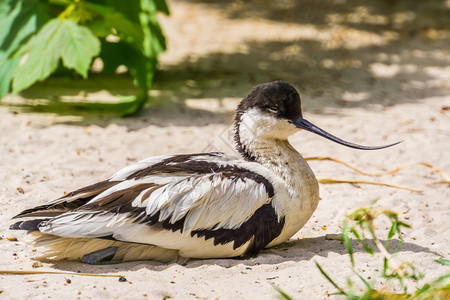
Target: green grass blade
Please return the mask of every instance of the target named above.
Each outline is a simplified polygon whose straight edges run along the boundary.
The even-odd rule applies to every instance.
[[[356,229],[352,227],[351,229],[350,227],[350,231],[360,242],[361,238],[359,234]]]
[[[399,229],[401,227],[409,228],[413,227],[409,224],[399,221],[398,224]]]
[[[273,284],[274,289],[279,293],[279,298],[285,300],[292,300],[292,298],[285,292],[278,287],[274,285]]]
[[[354,267],[355,263],[354,264],[353,250],[352,248],[350,239],[348,234],[349,230],[348,231],[348,226],[347,222],[344,222],[342,230],[342,234],[345,247],[347,252],[348,252],[352,266]]]
[[[315,260],[315,263],[317,267],[323,276],[339,291],[339,294],[343,295],[347,295],[347,293],[334,282],[329,276],[321,267]]]
[[[363,246],[366,251],[367,252],[372,255],[374,254],[374,253],[373,249],[366,243],[363,243]]]
[[[388,241],[393,238],[393,237],[398,230],[398,226],[397,222],[393,222],[391,227],[388,233]]]
[[[435,259],[434,261],[442,265],[446,266],[450,266],[450,260],[446,259]]]
[[[364,284],[366,287],[368,291],[372,291],[373,289],[373,287],[369,284],[367,280],[366,280],[359,274],[355,271],[354,272],[360,279]]]

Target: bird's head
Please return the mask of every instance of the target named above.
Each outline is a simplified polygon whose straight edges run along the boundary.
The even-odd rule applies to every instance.
[[[387,145],[377,146],[364,146],[345,141],[327,132],[303,118],[302,113],[300,96],[294,87],[288,83],[283,81],[275,81],[255,86],[241,102],[238,107],[235,121],[236,139],[242,140],[261,139],[278,139],[282,140],[286,139],[291,135],[302,129],[309,131],[326,138],[332,141],[348,147],[364,150],[374,150],[381,149],[393,146],[400,142]]]

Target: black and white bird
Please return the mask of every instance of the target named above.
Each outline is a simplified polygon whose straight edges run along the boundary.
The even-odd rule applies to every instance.
[[[255,86],[238,106],[235,121],[235,143],[240,155],[231,155],[218,152],[150,157],[119,171],[108,179],[77,190],[57,199],[22,212],[13,218],[32,217],[32,219],[15,223],[9,228],[27,230],[36,235],[35,245],[47,247],[44,258],[80,260],[86,263],[95,264],[139,260],[152,260],[169,261],[179,257],[190,258],[217,258],[253,256],[263,249],[285,242],[302,228],[317,207],[319,199],[318,183],[311,169],[300,154],[289,144],[288,137],[301,129],[310,131],[340,144],[357,149],[370,150],[386,148],[396,144],[375,147],[363,146],[343,141],[303,119],[299,93],[289,84],[281,80]]]

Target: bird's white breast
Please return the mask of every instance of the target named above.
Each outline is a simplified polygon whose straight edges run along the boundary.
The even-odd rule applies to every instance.
[[[280,211],[285,217],[285,225],[280,235],[268,245],[271,246],[284,242],[300,230],[308,220],[317,207],[319,199],[319,192],[318,183],[310,167],[299,153],[290,145],[288,141],[280,141],[275,149],[279,150],[284,149],[280,154],[272,156],[264,165],[271,164],[270,168],[284,184],[283,185],[277,184],[275,187],[275,196],[273,200],[275,208],[280,207]]]
[[[273,184],[275,194],[272,203],[279,217],[285,217],[285,225],[280,235],[268,245],[271,246],[284,242],[296,233],[307,221],[317,207],[319,199],[319,192],[318,183],[313,172],[300,153],[293,148],[286,138],[297,130],[286,121],[282,122],[266,115],[261,114],[258,110],[251,110],[243,115],[241,119],[241,125],[239,128],[239,135],[241,143],[245,145],[247,151],[265,169],[269,171],[268,174],[260,170],[259,173],[264,176]],[[279,137],[278,139],[274,137],[275,132]]]

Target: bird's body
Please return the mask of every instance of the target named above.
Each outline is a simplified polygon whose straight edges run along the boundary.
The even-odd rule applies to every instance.
[[[48,247],[45,257],[59,259],[79,259],[88,263],[150,259],[167,261],[179,256],[189,258],[210,258],[248,256],[255,255],[261,250],[284,242],[294,235],[308,220],[318,205],[319,197],[318,183],[312,171],[300,154],[289,144],[288,137],[302,128],[313,131],[318,129],[303,128],[311,123],[296,123],[301,117],[300,98],[294,88],[285,82],[274,82],[256,86],[238,107],[235,123],[235,140],[240,156],[215,152],[194,154],[151,157],[121,170],[109,179],[78,190],[40,206],[25,211],[15,217],[40,217],[12,224],[11,229],[32,230],[37,236],[35,244]],[[368,147],[346,144],[355,147],[369,149]]]

